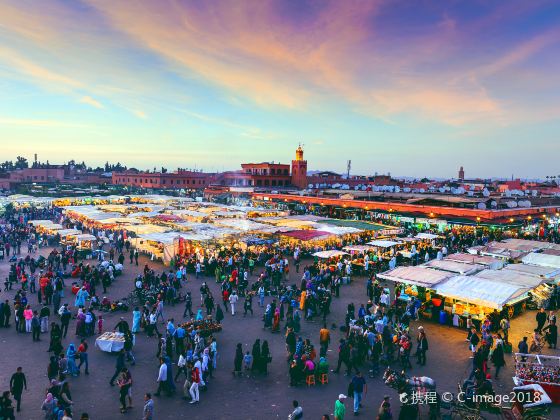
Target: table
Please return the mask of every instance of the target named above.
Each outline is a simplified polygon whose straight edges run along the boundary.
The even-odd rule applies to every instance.
[[[107,352],[117,352],[124,348],[124,334],[117,332],[106,332],[97,338],[94,345],[102,351]]]

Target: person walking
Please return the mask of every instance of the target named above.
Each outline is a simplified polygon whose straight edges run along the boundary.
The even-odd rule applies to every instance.
[[[347,398],[347,396],[343,394],[339,394],[338,398],[335,403],[334,414],[334,419],[337,420],[344,420],[346,409],[345,404],[344,406],[345,401]]]
[[[78,350],[77,350],[80,362],[78,366],[78,371],[81,371],[81,367],[84,363],[85,367],[85,374],[89,376],[89,370],[88,349],[88,345],[85,339],[82,339],[80,345],[78,346]]]
[[[540,333],[541,333],[542,330],[547,320],[547,315],[544,308],[542,306],[539,311],[536,315],[537,326],[536,331]]]
[[[502,340],[497,340],[497,344],[491,355],[491,360],[493,363],[495,367],[495,377],[497,380],[500,369],[505,365],[504,350]]]
[[[422,326],[418,327],[419,332],[417,339],[417,363],[423,366],[426,364],[426,352],[428,349],[428,341],[423,327]]]
[[[17,409],[16,407],[17,412],[21,412],[21,401],[23,390],[27,390],[27,383],[25,374],[22,371],[22,367],[17,367],[16,372],[12,376],[10,380],[10,391],[14,397],[17,403]]]
[[[144,397],[144,401],[143,414],[142,420],[153,420],[154,408],[154,404],[150,393],[146,393]]]
[[[231,311],[232,316],[236,315],[235,314],[235,307],[238,300],[238,296],[236,292],[237,291],[233,291],[229,298],[229,300]]]
[[[116,385],[114,383],[115,380],[119,375],[122,371],[122,369],[126,367],[125,362],[125,355],[124,348],[119,351],[119,352],[117,356],[115,368],[115,371],[109,383],[112,386]]]
[[[199,402],[199,385],[201,381],[201,374],[198,368],[190,362],[191,378],[191,386],[189,390],[192,399],[190,403],[193,404]]]
[[[354,397],[354,405],[353,407],[354,411],[354,415],[358,415],[359,409],[361,406],[362,396],[364,393],[367,394],[367,385],[365,380],[360,371],[358,371],[352,379],[352,385]]]

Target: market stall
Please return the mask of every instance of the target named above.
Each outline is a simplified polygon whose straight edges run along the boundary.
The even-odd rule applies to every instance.
[[[95,346],[104,352],[117,352],[124,348],[125,341],[123,333],[117,332],[106,332],[101,335],[95,340]]]
[[[447,256],[445,260],[451,261],[462,262],[472,264],[479,264],[491,269],[496,270],[504,267],[505,263],[502,259],[496,258],[490,256],[486,256],[467,253],[455,253]]]
[[[485,266],[477,264],[472,264],[444,259],[440,260],[435,259],[428,262],[422,265],[423,266],[439,270],[465,275],[471,275],[483,270]]]
[[[501,311],[506,307],[511,318],[516,311],[520,312],[519,306],[529,297],[527,293],[530,289],[529,287],[505,283],[499,281],[487,279],[475,276],[465,276],[459,275],[451,278],[435,286],[436,292],[445,298],[444,310],[449,314],[454,315],[454,324],[459,322],[459,318],[471,315],[473,321],[483,321],[486,316],[496,311]]]
[[[557,269],[560,269],[560,256],[556,255],[547,254],[541,253],[530,253],[526,255],[520,260],[525,264],[533,265],[537,266],[546,267]]]
[[[560,357],[554,356],[547,356],[539,354],[529,354],[515,353],[515,377],[512,379],[517,386],[532,384],[538,384],[544,389],[554,404],[560,404]]]

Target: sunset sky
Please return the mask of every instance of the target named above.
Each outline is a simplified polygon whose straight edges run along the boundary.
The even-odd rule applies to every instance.
[[[344,170],[348,159],[353,159],[353,174],[387,173],[394,175],[452,177],[464,165],[467,176],[510,176],[533,177],[560,174],[560,5],[558,1],[520,0],[410,1],[388,0],[291,1],[67,0],[2,0],[0,8],[0,161],[38,153],[40,160],[59,163],[74,158],[96,165],[107,160],[141,168],[165,167],[203,168],[207,170],[238,169],[241,162],[274,160],[289,163],[299,142],[303,143],[310,169]]]

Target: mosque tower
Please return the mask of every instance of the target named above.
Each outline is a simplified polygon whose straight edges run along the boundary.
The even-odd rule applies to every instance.
[[[307,178],[307,161],[303,157],[303,151],[301,143],[296,150],[296,156],[295,160],[292,160],[292,164],[291,181],[292,185],[300,189],[304,189],[308,187]]]

